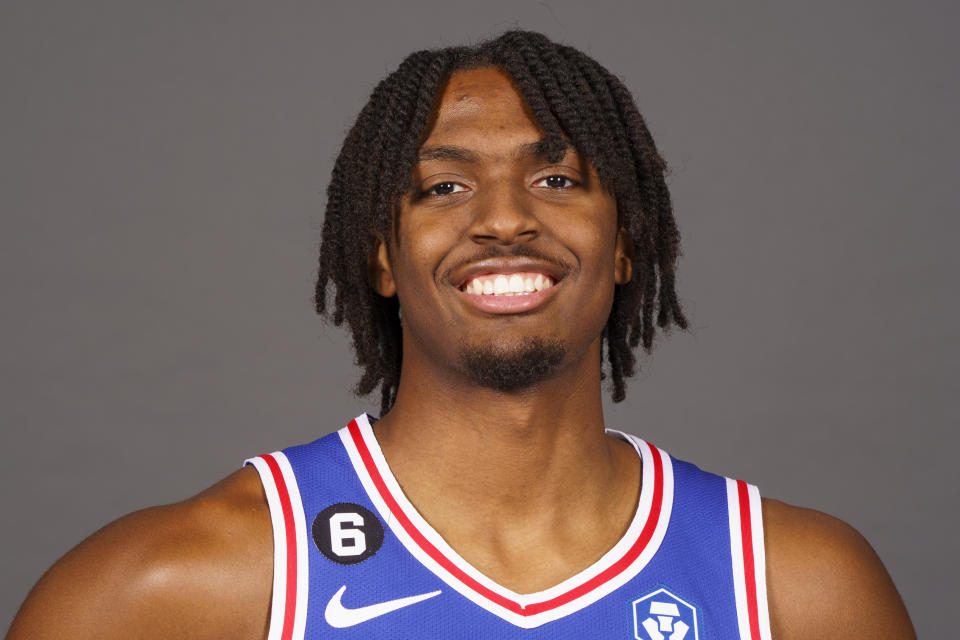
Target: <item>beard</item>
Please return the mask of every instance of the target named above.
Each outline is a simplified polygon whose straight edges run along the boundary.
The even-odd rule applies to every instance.
[[[507,347],[496,345],[467,345],[460,350],[460,361],[468,376],[480,386],[503,392],[514,392],[529,388],[553,375],[559,369],[566,351],[564,344],[557,338],[526,337],[518,344]]]

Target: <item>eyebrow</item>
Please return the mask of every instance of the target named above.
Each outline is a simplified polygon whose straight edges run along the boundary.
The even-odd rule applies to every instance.
[[[419,150],[418,158],[418,162],[434,160],[446,160],[470,163],[475,163],[478,159],[478,155],[474,152],[463,147],[455,146],[437,146]]]
[[[421,149],[418,154],[417,162],[443,160],[470,163],[476,163],[481,155],[465,147],[446,145],[442,145]],[[547,138],[543,138],[536,141],[523,144],[517,147],[514,153],[515,158],[522,159],[546,157]],[[566,140],[566,149],[569,150],[574,148],[570,142]]]
[[[517,150],[515,155],[518,159],[537,158],[546,158],[548,141],[546,137],[537,141],[521,145]],[[568,139],[563,139],[564,145],[564,154],[571,150],[575,149]]]

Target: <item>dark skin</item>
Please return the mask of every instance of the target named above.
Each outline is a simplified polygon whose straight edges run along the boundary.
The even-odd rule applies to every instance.
[[[640,461],[629,446],[604,434],[601,400],[601,336],[616,285],[631,277],[630,251],[617,224],[616,205],[590,165],[572,150],[554,164],[534,151],[543,134],[506,76],[494,68],[455,73],[448,83],[420,151],[425,155],[414,171],[415,189],[402,200],[396,233],[370,258],[371,280],[380,295],[399,297],[404,320],[402,376],[395,406],[374,428],[387,460],[410,501],[462,557],[499,584],[520,593],[544,590],[592,564],[620,539],[635,511],[640,485]],[[33,588],[7,638],[264,638],[268,627],[272,577],[272,535],[267,505],[257,474],[247,467],[186,502],[133,513],[96,533],[61,559]],[[763,512],[772,632],[778,640],[829,638],[900,639],[915,637],[906,611],[884,567],[867,542],[847,524],[820,513],[764,499]],[[525,313],[489,314],[469,304],[459,286],[477,251],[494,245],[508,255],[522,243],[536,250],[541,264],[504,262],[497,267],[564,271],[547,302]],[[510,393],[478,386],[464,366],[459,350],[465,343],[507,355],[531,335],[559,340],[566,348],[561,364],[547,378]]]

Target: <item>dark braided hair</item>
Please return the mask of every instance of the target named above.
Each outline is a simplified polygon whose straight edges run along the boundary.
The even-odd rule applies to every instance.
[[[315,296],[316,310],[339,326],[348,323],[358,364],[363,372],[355,391],[363,396],[381,387],[381,413],[386,413],[396,399],[402,361],[401,330],[397,297],[382,298],[368,283],[368,259],[376,249],[378,240],[390,238],[398,200],[409,190],[418,148],[435,100],[446,79],[455,71],[494,65],[505,70],[527,102],[536,121],[547,134],[543,145],[550,161],[560,160],[569,142],[595,166],[603,185],[615,195],[620,225],[632,239],[633,279],[616,287],[611,312],[603,336],[615,403],[625,399],[625,378],[634,375],[636,363],[634,349],[640,344],[649,352],[655,335],[654,311],[658,327],[688,326],[675,292],[675,270],[680,238],[664,176],[666,167],[628,89],[604,67],[577,49],[555,43],[536,32],[511,31],[472,47],[455,47],[414,52],[376,87],[347,136],[335,164],[328,189]],[[328,301],[328,284],[335,288],[332,304]]]

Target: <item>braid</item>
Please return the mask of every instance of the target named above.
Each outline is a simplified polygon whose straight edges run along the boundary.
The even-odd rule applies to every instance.
[[[381,388],[381,413],[386,413],[396,399],[402,359],[402,333],[397,299],[380,297],[367,282],[368,260],[381,240],[390,237],[397,204],[410,187],[410,177],[421,139],[442,84],[453,72],[485,66],[500,66],[512,79],[540,127],[546,132],[545,151],[552,162],[558,160],[570,144],[588,159],[617,202],[619,224],[632,242],[633,278],[615,288],[613,305],[602,337],[614,402],[625,399],[626,379],[634,374],[636,366],[635,348],[642,344],[645,351],[651,350],[657,326],[666,331],[673,323],[684,329],[687,325],[675,289],[675,269],[680,250],[680,238],[664,176],[666,167],[627,87],[600,64],[576,49],[554,43],[539,33],[512,30],[475,46],[416,51],[377,86],[348,133],[335,164],[327,193],[315,296],[316,310],[337,325],[348,324],[361,377],[354,390],[362,396]],[[330,283],[335,291],[331,305],[327,298]]]

